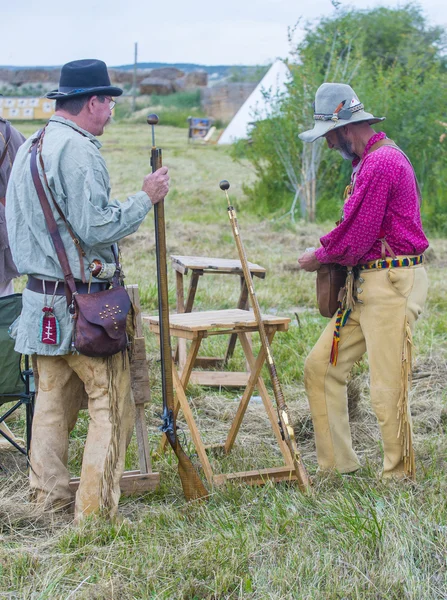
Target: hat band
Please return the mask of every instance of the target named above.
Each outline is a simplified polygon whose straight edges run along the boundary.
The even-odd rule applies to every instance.
[[[337,121],[341,119],[345,120],[349,120],[353,114],[361,110],[364,110],[364,105],[360,103],[360,104],[350,108],[341,110],[337,113],[327,114],[314,114],[314,120],[326,121],[330,120]]]
[[[62,94],[69,94],[85,92],[87,93],[91,88],[79,88],[75,89],[68,87],[62,87],[60,88],[59,88],[58,92]]]

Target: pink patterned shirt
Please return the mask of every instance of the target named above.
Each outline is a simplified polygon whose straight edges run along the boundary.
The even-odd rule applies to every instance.
[[[383,146],[368,155],[369,150],[374,143],[387,136],[382,132],[372,136],[365,149],[356,176],[354,191],[344,205],[342,222],[334,229],[320,239],[322,246],[314,252],[319,263],[338,263],[350,266],[381,258],[381,243],[378,238],[385,234],[387,242],[396,255],[416,255],[422,253],[429,245],[422,228],[417,185],[412,167],[404,155],[396,149],[389,146]],[[353,161],[353,178],[356,165]]]

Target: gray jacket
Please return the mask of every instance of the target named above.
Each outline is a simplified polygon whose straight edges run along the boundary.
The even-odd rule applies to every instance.
[[[108,170],[99,150],[101,145],[97,138],[71,121],[54,115],[48,123],[42,146],[42,153],[46,177],[44,181],[39,160],[38,167],[44,190],[48,184],[55,199],[85,252],[84,269],[88,276],[88,265],[95,259],[108,263],[113,262],[112,244],[136,231],[152,206],[148,195],[142,190],[130,196],[123,202],[110,198],[110,184]],[[38,279],[60,281],[63,287],[63,273],[51,239],[30,172],[30,146],[35,135],[32,135],[19,150],[12,170],[7,192],[6,209],[9,236],[13,257],[20,273],[32,275]],[[43,308],[52,298],[25,288],[23,294],[23,306],[20,320],[13,332],[16,340],[16,350],[24,354],[61,355],[71,352],[72,321],[65,296],[56,296],[54,300],[54,313],[60,324],[60,345],[44,345],[39,338],[39,326]],[[78,280],[82,279],[78,253],[65,225],[53,205],[50,194],[46,193],[62,238],[73,275]]]

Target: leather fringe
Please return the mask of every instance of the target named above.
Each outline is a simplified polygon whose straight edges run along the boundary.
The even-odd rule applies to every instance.
[[[345,292],[343,300],[343,308],[347,311],[353,311],[355,303],[354,292],[354,281],[355,279],[353,269],[352,267],[347,267],[347,275],[345,285]]]
[[[111,423],[111,435],[104,466],[103,474],[100,483],[99,507],[104,516],[108,517],[113,504],[112,499],[114,484],[114,477],[118,460],[120,443],[121,417],[119,411],[119,407],[117,387],[115,380],[115,374],[116,370],[114,366],[115,361],[121,359],[120,353],[107,358],[108,387],[110,419]]]
[[[415,464],[415,458],[412,437],[412,432],[411,419],[409,405],[409,392],[412,382],[412,351],[413,343],[411,329],[407,320],[405,324],[404,346],[403,344],[401,375],[402,379],[401,384],[401,393],[397,408],[397,417],[399,422],[398,437],[401,441],[403,453],[404,469],[405,474],[414,481],[416,475]]]
[[[330,364],[336,366],[338,358],[338,354],[341,328],[344,327],[355,304],[354,291],[354,287],[355,279],[353,269],[352,267],[348,267],[346,280],[344,288],[342,289],[343,295],[339,304],[339,308],[336,315],[332,347],[331,346]]]

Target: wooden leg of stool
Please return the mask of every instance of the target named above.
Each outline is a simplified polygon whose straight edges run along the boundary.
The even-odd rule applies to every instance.
[[[133,350],[130,362],[131,387],[136,407],[135,422],[135,430],[137,441],[140,473],[152,473],[152,467],[150,453],[148,434],[145,415],[145,404],[150,403],[151,399],[150,386],[145,343],[141,313],[141,308],[138,285],[135,284],[127,286],[127,291],[132,302],[135,312],[135,325],[136,323],[135,335],[133,339]]]
[[[293,466],[293,461],[289,450],[285,442],[282,438],[281,432],[278,423],[278,416],[268,392],[262,377],[259,377],[256,388],[257,387],[263,401],[265,409],[270,421],[281,452],[286,463]],[[243,333],[240,337],[240,341],[244,351],[247,361],[250,366],[250,369],[253,369],[255,364],[255,358],[252,351],[251,342]],[[270,345],[275,333],[275,332],[270,331],[266,334]]]
[[[181,407],[186,421],[195,447],[207,480],[211,485],[213,482],[213,473],[207,456],[205,447],[203,443],[198,430],[191,410],[188,403],[183,387],[176,370],[173,364],[173,382],[177,398]]]
[[[256,386],[262,367],[265,361],[265,353],[262,347],[251,371],[250,376],[242,397],[235,417],[233,421],[225,443],[224,450],[227,454],[231,450],[238,433],[241,424],[253,391]],[[244,334],[237,334],[243,337]]]
[[[137,441],[140,470],[141,473],[152,473],[152,468],[148,438],[148,434],[146,426],[144,404],[136,405],[135,428]]]
[[[200,346],[204,332],[198,332],[197,338],[192,341],[191,347],[182,372],[181,375],[181,383],[184,389],[187,387],[190,377]],[[158,453],[161,454],[165,451],[168,441],[166,436],[164,433],[163,435],[158,448]],[[174,413],[176,418],[179,412],[180,406],[177,396],[174,401]]]
[[[182,312],[187,313],[191,312],[193,305],[197,289],[199,278],[204,272],[193,272],[191,276],[189,290],[187,299]],[[178,341],[176,350],[175,351],[175,362],[178,361],[179,369],[183,370],[186,359],[186,340],[181,338]],[[180,283],[178,281],[177,286],[177,290],[179,290]],[[183,276],[181,285],[183,290]]]

